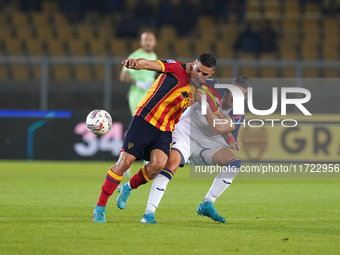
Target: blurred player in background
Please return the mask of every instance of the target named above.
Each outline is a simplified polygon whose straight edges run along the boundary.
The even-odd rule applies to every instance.
[[[194,67],[187,71],[186,65],[171,59],[163,61],[151,61],[144,59],[127,59],[121,63],[129,69],[141,70],[144,69],[163,73],[157,79],[149,91],[136,108],[134,115],[127,132],[118,161],[111,167],[106,176],[98,202],[93,213],[93,222],[106,222],[105,217],[106,205],[109,198],[121,182],[123,175],[135,160],[141,159],[150,160],[149,164],[143,166],[130,180],[128,184],[124,186],[120,192],[121,197],[127,196],[131,189],[135,189],[151,180],[159,174],[163,169],[169,157],[172,139],[172,133],[183,112],[190,104],[189,94],[190,92],[190,79],[203,80],[211,76],[214,72],[216,61],[215,57],[206,53],[201,55],[193,63]],[[119,208],[125,207],[122,201],[116,201]]]
[[[140,223],[157,223],[154,219],[154,214],[166,189],[167,185],[180,165],[182,168],[189,158],[194,165],[217,165],[235,170],[234,171],[224,172],[220,172],[216,177],[212,185],[202,203],[198,206],[197,211],[198,214],[209,217],[215,221],[226,223],[226,219],[218,214],[213,205],[216,199],[229,187],[236,175],[241,165],[241,160],[229,149],[239,150],[242,144],[237,139],[238,134],[241,123],[244,119],[244,115],[233,115],[233,98],[232,94],[229,90],[217,89],[217,92],[222,99],[222,106],[217,97],[213,100],[207,95],[208,108],[205,117],[201,112],[201,101],[202,89],[197,89],[195,93],[195,100],[197,103],[191,106],[182,116],[172,136],[172,144],[170,156],[164,168],[160,173],[153,181],[145,213]],[[233,80],[232,84],[240,88],[243,93],[245,98],[247,97],[247,89],[250,85],[247,75]],[[208,84],[213,87],[216,81],[208,78],[205,83],[209,86],[202,86],[201,88],[213,93]],[[213,119],[224,119],[228,120],[228,124],[213,125]],[[232,121],[233,125],[229,125]],[[126,182],[123,186],[128,184]]]
[[[135,109],[139,103],[144,97],[153,84],[157,73],[153,71],[145,70],[139,70],[129,69],[124,66],[120,74],[120,81],[130,83],[130,89],[128,95],[128,101],[131,114],[133,116]],[[140,43],[141,48],[138,49],[129,55],[128,58],[138,59],[139,58],[143,58],[147,60],[157,60],[157,56],[154,52],[154,48],[155,48],[157,44],[155,36],[152,32],[147,31],[141,34]],[[124,177],[130,178],[131,174],[130,169],[124,173]]]

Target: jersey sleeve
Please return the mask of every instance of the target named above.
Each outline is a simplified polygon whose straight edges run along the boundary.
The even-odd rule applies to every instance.
[[[172,59],[167,59],[169,60],[158,60],[162,67],[162,73],[172,73],[176,74],[183,73],[183,71],[185,71],[182,66],[184,64]]]

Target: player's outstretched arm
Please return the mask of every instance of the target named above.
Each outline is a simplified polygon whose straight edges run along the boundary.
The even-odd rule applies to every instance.
[[[225,116],[219,111],[218,111],[214,113],[209,104],[208,105],[207,109],[207,113],[205,116],[209,125],[214,132],[216,134],[220,134],[230,132],[234,130],[235,128],[235,124],[234,126],[231,119],[229,116]],[[196,90],[194,97],[195,97],[195,101],[201,104],[202,97],[202,90]]]
[[[143,58],[135,59],[130,58],[125,60],[122,63],[125,67],[129,69],[140,70],[144,69],[146,70],[160,72],[162,71],[162,67],[160,63],[157,61],[155,61],[147,60]]]
[[[132,84],[135,84],[136,81],[132,78],[129,72],[124,68],[122,68],[122,70],[120,74],[120,81],[125,82]]]

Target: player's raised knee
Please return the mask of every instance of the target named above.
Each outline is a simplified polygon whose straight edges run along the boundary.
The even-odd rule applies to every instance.
[[[151,179],[155,178],[159,173],[160,172],[161,172],[164,167],[164,162],[160,161],[155,161],[157,162],[149,162],[151,163],[147,166],[147,170],[148,174]]]

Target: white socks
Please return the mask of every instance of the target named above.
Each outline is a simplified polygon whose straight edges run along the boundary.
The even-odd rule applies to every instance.
[[[204,199],[203,202],[208,201],[214,203],[217,198],[229,187],[233,180],[235,176],[224,177],[222,176],[226,174],[222,172],[220,172],[215,178],[212,185],[209,190]]]
[[[146,209],[145,214],[151,213],[155,213],[156,209],[158,206],[162,198],[168,184],[170,180],[169,178],[161,174],[158,174],[154,179],[152,184]]]

